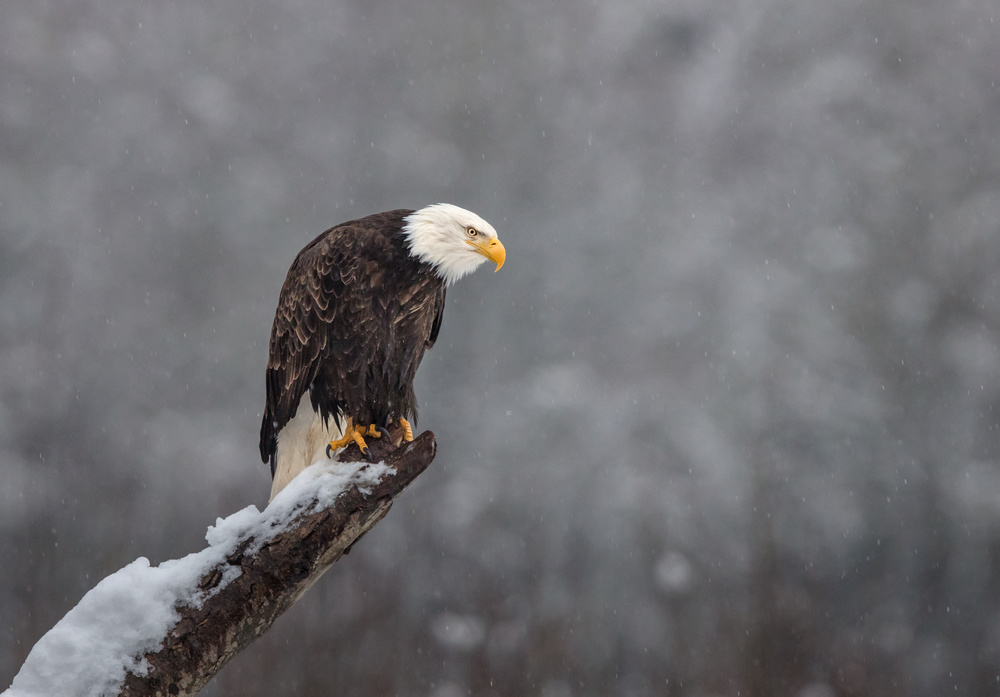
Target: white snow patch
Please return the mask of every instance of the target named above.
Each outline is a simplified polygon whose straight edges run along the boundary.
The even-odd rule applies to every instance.
[[[154,568],[144,556],[102,580],[35,645],[9,688],[0,697],[98,697],[117,694],[127,671],[143,676],[149,668],[143,654],[158,648],[170,628],[179,620],[178,606],[200,607],[205,600],[220,591],[241,574],[239,566],[229,566],[218,586],[208,591],[199,590],[198,583],[211,569],[225,560],[244,539],[254,537],[251,552],[287,528],[289,522],[299,515],[331,506],[339,495],[355,484],[365,494],[387,474],[396,472],[384,464],[320,462],[304,471],[280,493],[262,513],[251,505],[217,522],[206,532],[207,548],[177,560],[166,561]]]

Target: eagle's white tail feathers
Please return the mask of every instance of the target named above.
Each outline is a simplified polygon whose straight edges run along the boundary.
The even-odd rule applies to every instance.
[[[276,467],[270,495],[271,500],[300,473],[311,464],[326,458],[326,447],[333,440],[341,438],[343,434],[332,418],[326,426],[320,414],[313,410],[308,391],[300,401],[295,415],[277,435]]]

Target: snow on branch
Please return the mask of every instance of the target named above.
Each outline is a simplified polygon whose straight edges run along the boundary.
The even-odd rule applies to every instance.
[[[218,521],[206,534],[209,548],[153,567],[142,557],[101,581],[34,646],[9,689],[1,697],[34,697],[56,695],[68,697],[194,695],[233,657],[269,629],[273,622],[312,586],[320,576],[387,513],[394,499],[431,463],[437,447],[433,434],[426,432],[398,449],[385,442],[369,441],[376,464],[365,463],[355,445],[343,450],[338,461],[320,462],[306,469],[260,513],[253,505]]]

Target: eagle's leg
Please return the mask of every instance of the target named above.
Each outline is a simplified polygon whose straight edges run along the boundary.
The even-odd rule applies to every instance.
[[[411,425],[405,418],[401,417],[399,419],[400,425],[403,431],[403,438],[404,442],[412,442],[414,439]]]

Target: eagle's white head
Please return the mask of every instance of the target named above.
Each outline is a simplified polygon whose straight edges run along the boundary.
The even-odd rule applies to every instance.
[[[408,216],[403,231],[408,240],[411,255],[432,266],[448,286],[474,270],[487,259],[494,262],[498,271],[505,261],[505,249],[492,226],[476,214],[451,204],[439,203],[418,210]]]

